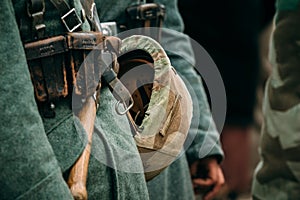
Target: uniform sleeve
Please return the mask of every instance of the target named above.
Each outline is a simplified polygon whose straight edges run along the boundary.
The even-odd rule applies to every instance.
[[[47,139],[37,108],[34,98],[34,94],[26,61],[15,19],[13,7],[11,1],[5,0],[0,2],[1,11],[0,14],[0,56],[0,89],[1,93],[0,100],[0,119],[1,123],[0,142],[0,186],[0,190],[1,198],[6,199],[72,199],[71,195],[67,186],[62,177],[60,169],[51,147]]]
[[[188,148],[186,152],[189,162],[191,163],[199,159],[209,156],[216,156],[219,162],[223,157],[223,152],[219,140],[219,133],[217,130],[211,115],[207,99],[200,76],[197,73],[193,67],[195,63],[193,51],[188,37],[184,34],[180,34],[176,31],[183,32],[183,23],[177,7],[177,1],[170,1],[162,0],[158,1],[166,6],[166,18],[164,22],[164,27],[168,29],[163,30],[161,42],[169,57],[173,66],[182,77],[193,99],[193,115],[192,122],[189,133],[189,138],[193,139],[192,144],[189,140],[187,144]]]

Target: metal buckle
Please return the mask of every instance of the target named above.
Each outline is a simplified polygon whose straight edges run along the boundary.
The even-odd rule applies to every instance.
[[[33,12],[32,3],[31,5],[28,1],[27,4],[27,13],[29,17],[33,17],[37,15],[43,15],[45,12],[45,3],[44,1],[40,2],[42,3],[41,5],[41,9],[37,11],[35,9]]]
[[[101,28],[104,36],[113,36],[117,35],[117,23],[113,21],[111,22],[102,22],[101,24]]]
[[[72,8],[71,10],[61,17],[61,19],[64,24],[66,28],[69,32],[72,32],[82,25],[82,22],[80,18],[77,14],[75,10],[75,8]],[[70,23],[72,24],[69,24]]]

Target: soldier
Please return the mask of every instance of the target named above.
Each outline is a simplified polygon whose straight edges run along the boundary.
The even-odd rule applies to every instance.
[[[87,138],[78,118],[73,116],[69,107],[70,99],[50,104],[39,106],[41,115],[34,100],[33,90],[28,69],[28,53],[26,58],[22,43],[27,47],[31,47],[26,42],[43,38],[44,34],[50,37],[64,33],[73,29],[91,30],[90,25],[83,12],[82,5],[78,0],[73,1],[22,1],[14,2],[2,1],[0,7],[4,9],[1,13],[1,36],[6,39],[1,41],[1,63],[3,67],[1,90],[7,95],[1,95],[1,106],[2,110],[1,117],[2,124],[1,153],[1,168],[1,198],[6,199],[22,198],[27,199],[73,199],[66,183],[70,170],[87,144]],[[107,87],[103,87],[100,94],[101,100],[95,123],[95,128],[92,145],[92,152],[89,163],[89,175],[87,181],[88,195],[90,199],[149,199],[148,193],[144,177],[142,164],[133,139],[126,117],[118,115],[111,107],[117,102]],[[211,164],[213,170],[218,176],[211,181],[210,186],[216,183],[217,187],[222,181],[218,169],[217,160],[220,161],[222,154],[220,148],[217,143],[210,155],[214,155],[219,159],[208,159]],[[188,171],[185,157],[179,160],[179,168],[182,175],[186,176]],[[70,12],[70,16],[82,18],[82,25],[77,24],[80,20],[69,19],[59,10],[67,8]],[[125,163],[134,168],[139,173],[133,173],[117,169]],[[186,190],[181,190],[191,198],[192,194],[190,179],[186,178],[187,185]],[[117,3],[110,2],[109,4],[98,3],[102,16],[110,16],[103,13],[105,7],[111,4],[116,5]],[[128,153],[124,157],[117,155],[118,144]],[[199,148],[194,144],[192,158],[197,157]],[[51,53],[53,50],[51,46],[47,49],[39,49],[40,53]],[[100,159],[106,159],[110,165],[102,163]],[[200,98],[204,99],[203,92],[200,87]],[[163,174],[163,179],[168,178],[168,182],[173,180]],[[72,27],[68,26],[69,20],[74,23]],[[199,77],[195,76],[193,71],[192,76],[199,81]],[[130,164],[128,164],[128,158],[130,158]],[[45,71],[50,69],[44,67]],[[8,102],[12,104],[8,106]]]
[[[299,141],[299,100],[298,96],[299,84],[299,54],[299,37],[300,31],[299,27],[300,11],[298,0],[287,1],[281,0],[276,0],[276,7],[277,13],[275,19],[275,28],[273,33],[270,51],[270,61],[273,67],[272,73],[268,80],[266,87],[263,105],[264,118],[262,131],[260,148],[261,160],[256,169],[253,184],[253,199],[299,199],[300,194],[299,159],[300,146]]]
[[[210,113],[207,101],[200,78],[193,68],[193,54],[191,46],[187,36],[183,34],[177,34],[183,31],[183,25],[182,20],[177,8],[177,1],[158,0],[156,1],[141,1],[150,3],[163,4],[165,8],[165,19],[162,27],[170,30],[163,29],[160,42],[165,49],[169,49],[176,50],[177,53],[172,52],[168,52],[168,55],[174,68],[184,77],[184,81],[190,85],[189,91],[194,91],[195,96],[192,96],[194,103],[194,107],[199,107],[200,111],[200,116],[194,115],[192,125],[189,134],[196,135],[195,140],[188,149],[185,156],[183,155],[166,169],[158,176],[147,183],[150,199],[194,199],[193,187],[196,191],[200,188],[210,188],[209,192],[203,196],[210,200],[217,192],[224,181],[223,175],[220,169],[219,163],[221,162],[223,153],[218,140],[210,138],[219,138],[218,132],[215,127],[211,122]],[[124,12],[129,7],[131,8],[136,5],[144,5],[143,3],[139,4],[140,1],[122,1],[120,2],[97,0],[95,2],[97,6],[100,20],[100,22],[116,22],[120,31],[126,31],[126,28],[140,28],[142,20],[139,22],[131,19],[136,19],[137,17]],[[216,142],[207,154],[203,157],[199,157],[199,152],[204,142],[205,136]],[[191,180],[188,169],[191,165],[193,181]],[[198,177],[197,170],[201,171],[205,174],[200,174],[205,180]],[[149,22],[154,26],[161,23],[155,23]],[[158,37],[151,35],[155,38],[159,38]]]

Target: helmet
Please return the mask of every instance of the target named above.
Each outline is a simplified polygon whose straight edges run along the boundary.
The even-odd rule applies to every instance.
[[[122,40],[121,51],[121,55],[118,59],[119,65],[119,70],[118,77],[131,94],[133,105],[127,115],[131,123],[135,141],[143,163],[146,180],[150,180],[158,174],[175,160],[182,150],[190,126],[192,115],[192,101],[189,93],[184,83],[176,71],[171,65],[170,61],[163,48],[156,41],[149,37],[140,35],[133,35]]]

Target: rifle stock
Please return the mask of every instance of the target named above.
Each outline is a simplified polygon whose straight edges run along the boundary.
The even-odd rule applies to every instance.
[[[78,116],[87,134],[88,138],[88,142],[83,152],[72,168],[69,176],[68,183],[69,186],[72,194],[75,200],[87,200],[87,196],[86,183],[88,171],[88,167],[90,155],[92,139],[92,135],[94,130],[94,125],[96,114],[96,106],[94,98],[91,96],[87,98],[85,103],[82,108],[78,114]]]

